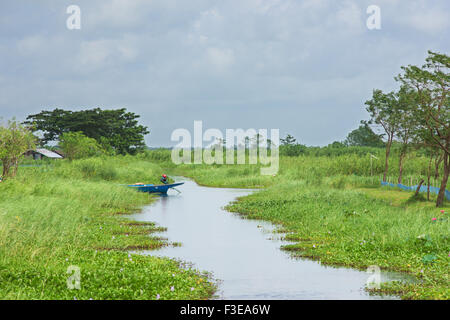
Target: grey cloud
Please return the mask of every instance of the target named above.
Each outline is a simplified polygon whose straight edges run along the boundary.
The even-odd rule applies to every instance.
[[[401,0],[378,0],[382,13],[382,30],[369,32],[366,27],[366,9],[373,1],[289,0],[208,1],[210,0],[172,1],[117,0],[111,1],[77,1],[82,11],[82,30],[70,31],[65,28],[65,9],[72,1],[40,1],[40,6],[31,0],[6,3],[0,13],[0,116],[23,118],[44,108],[126,107],[142,115],[141,121],[152,129],[146,141],[151,145],[169,145],[171,130],[181,127],[192,128],[193,120],[204,120],[206,127],[229,128],[280,128],[281,132],[294,134],[302,143],[323,145],[342,138],[366,116],[363,105],[374,87],[388,90],[396,87],[393,79],[401,65],[422,63],[428,49],[445,52],[449,50],[449,5],[447,1]]]

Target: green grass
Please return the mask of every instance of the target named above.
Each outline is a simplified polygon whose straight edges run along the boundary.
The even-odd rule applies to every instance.
[[[381,291],[398,294],[405,299],[450,299],[449,274],[450,266],[449,201],[439,210],[434,206],[435,194],[429,202],[423,195],[415,200],[414,193],[380,186],[380,167],[375,167],[375,176],[369,176],[368,159],[355,155],[345,155],[333,157],[318,157],[304,156],[280,159],[280,172],[275,176],[260,176],[258,166],[242,165],[226,165],[218,166],[192,165],[170,166],[173,173],[191,177],[202,185],[226,187],[255,188],[264,187],[261,191],[242,198],[228,206],[228,210],[239,213],[246,218],[271,221],[288,233],[287,238],[296,243],[283,247],[294,255],[320,260],[322,263],[364,269],[371,265],[378,265],[381,269],[408,273],[416,277],[418,282],[414,284],[404,284],[396,283],[383,285]],[[406,180],[423,177],[423,170],[418,164],[427,165],[426,158],[412,158],[406,165]],[[395,156],[391,165],[390,176],[395,177]],[[441,214],[442,208],[447,213]]]
[[[178,262],[167,259],[128,253],[128,250],[157,248],[170,244],[151,234],[161,229],[150,223],[136,223],[126,218],[125,214],[138,211],[140,207],[154,200],[149,195],[139,193],[119,185],[138,181],[153,182],[161,173],[161,168],[157,165],[130,157],[79,160],[71,163],[65,161],[45,162],[39,167],[21,167],[17,178],[0,183],[0,299],[156,299],[158,294],[161,299],[205,299],[210,298],[215,288],[206,275],[196,270],[182,268]],[[67,283],[69,266],[78,266],[81,272],[81,289],[69,290]]]
[[[227,206],[230,211],[238,212],[245,218],[268,220],[278,225],[295,244],[283,247],[294,255],[317,259],[326,264],[364,269],[370,265],[377,265],[386,270],[399,271],[414,275],[420,282],[409,284],[396,283],[383,285],[381,291],[398,294],[406,299],[450,299],[449,278],[450,263],[449,202],[443,208],[435,209],[433,201],[412,198],[413,193],[380,186],[380,178],[383,168],[383,159],[374,160],[371,177],[370,160],[366,154],[345,154],[333,156],[320,156],[280,157],[280,172],[274,176],[260,176],[259,166],[241,165],[172,165],[169,150],[158,150],[131,157],[97,158],[70,162],[64,161],[43,162],[41,167],[21,167],[17,179],[0,183],[0,299],[155,299],[158,293],[162,299],[206,299],[211,297],[215,288],[206,275],[196,270],[183,270],[177,261],[137,255],[128,256],[127,250],[156,248],[169,244],[152,234],[159,229],[152,224],[130,222],[124,214],[134,212],[153,199],[147,195],[138,193],[119,185],[137,182],[155,182],[165,167],[173,174],[189,176],[202,185],[226,187],[257,188],[262,190]],[[405,164],[405,184],[423,178],[428,164],[427,158],[412,154]],[[81,290],[68,290],[66,283],[68,276],[67,269],[71,264],[81,268]],[[389,172],[390,181],[396,180],[397,158],[393,156]]]

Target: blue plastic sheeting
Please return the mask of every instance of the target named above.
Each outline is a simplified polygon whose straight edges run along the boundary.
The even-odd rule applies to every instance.
[[[381,184],[384,186],[397,187],[404,190],[409,191],[416,191],[418,185],[411,186],[407,186],[402,184],[394,184],[387,182],[383,182],[382,180]],[[438,194],[439,192],[439,188],[430,186],[430,192],[433,193]],[[427,186],[424,186],[422,185],[419,191],[420,192],[427,192]],[[450,199],[450,192],[447,190],[445,190],[445,196],[449,201]]]

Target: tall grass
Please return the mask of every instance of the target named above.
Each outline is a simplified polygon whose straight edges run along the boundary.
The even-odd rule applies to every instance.
[[[299,255],[319,259],[325,263],[363,268],[375,264],[385,269],[412,273],[423,283],[393,286],[389,292],[396,292],[407,298],[449,299],[449,224],[448,213],[441,214],[431,202],[410,199],[411,193],[380,186],[381,175],[384,169],[384,157],[378,154],[371,162],[369,153],[309,156],[280,157],[280,171],[274,176],[261,176],[260,165],[201,165],[187,164],[176,166],[170,161],[170,150],[155,150],[134,157],[126,156],[95,158],[73,161],[48,161],[39,166],[21,167],[17,179],[0,183],[0,282],[0,298],[44,298],[153,299],[158,293],[163,298],[205,298],[210,296],[212,286],[193,270],[182,273],[175,262],[151,257],[132,256],[132,262],[122,250],[133,248],[156,248],[166,244],[151,235],[156,226],[133,226],[115,213],[131,212],[151,200],[147,195],[136,193],[120,185],[138,182],[156,182],[165,167],[172,173],[189,176],[204,185],[228,187],[261,188],[265,190],[243,198],[228,208],[247,217],[268,220],[281,225],[295,245],[285,248]],[[425,176],[429,160],[419,154],[410,154],[404,169],[405,182]],[[66,284],[68,265],[81,266],[83,278],[81,291],[68,290]],[[398,159],[395,154],[391,158],[388,176],[395,183],[398,169]],[[450,205],[446,201],[444,209],[447,213]],[[172,285],[176,287],[175,291],[169,290]]]
[[[161,299],[203,299],[209,297],[213,288],[196,270],[181,270],[178,263],[170,260],[147,256],[128,255],[127,250],[158,248],[167,244],[151,234],[158,229],[152,224],[132,223],[120,214],[136,211],[141,206],[152,201],[151,197],[120,185],[139,181],[156,182],[161,171],[158,165],[130,157],[94,158],[70,162],[66,161],[45,162],[40,167],[20,167],[18,178],[0,182],[0,299],[156,299],[158,294]],[[81,269],[81,290],[72,290],[67,287],[67,268],[73,264]]]

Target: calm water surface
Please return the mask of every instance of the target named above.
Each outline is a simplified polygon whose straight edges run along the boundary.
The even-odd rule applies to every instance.
[[[182,247],[168,247],[155,251],[144,251],[140,253],[174,258],[193,263],[196,268],[211,272],[219,284],[218,298],[223,299],[382,299],[394,299],[395,297],[370,296],[363,289],[369,276],[366,272],[349,269],[324,266],[317,262],[305,259],[291,258],[289,254],[280,250],[280,246],[287,243],[279,239],[279,235],[272,233],[274,227],[269,223],[258,221],[242,219],[238,215],[224,211],[223,207],[240,196],[253,192],[248,190],[201,187],[192,181],[179,177],[176,181],[185,181],[184,185],[177,188],[182,192],[170,191],[168,197],[162,197],[153,204],[144,208],[143,212],[132,216],[132,219],[140,221],[152,221],[169,229],[160,235],[168,238],[170,242],[182,242]],[[402,278],[398,274],[382,273],[381,280],[385,281]]]

